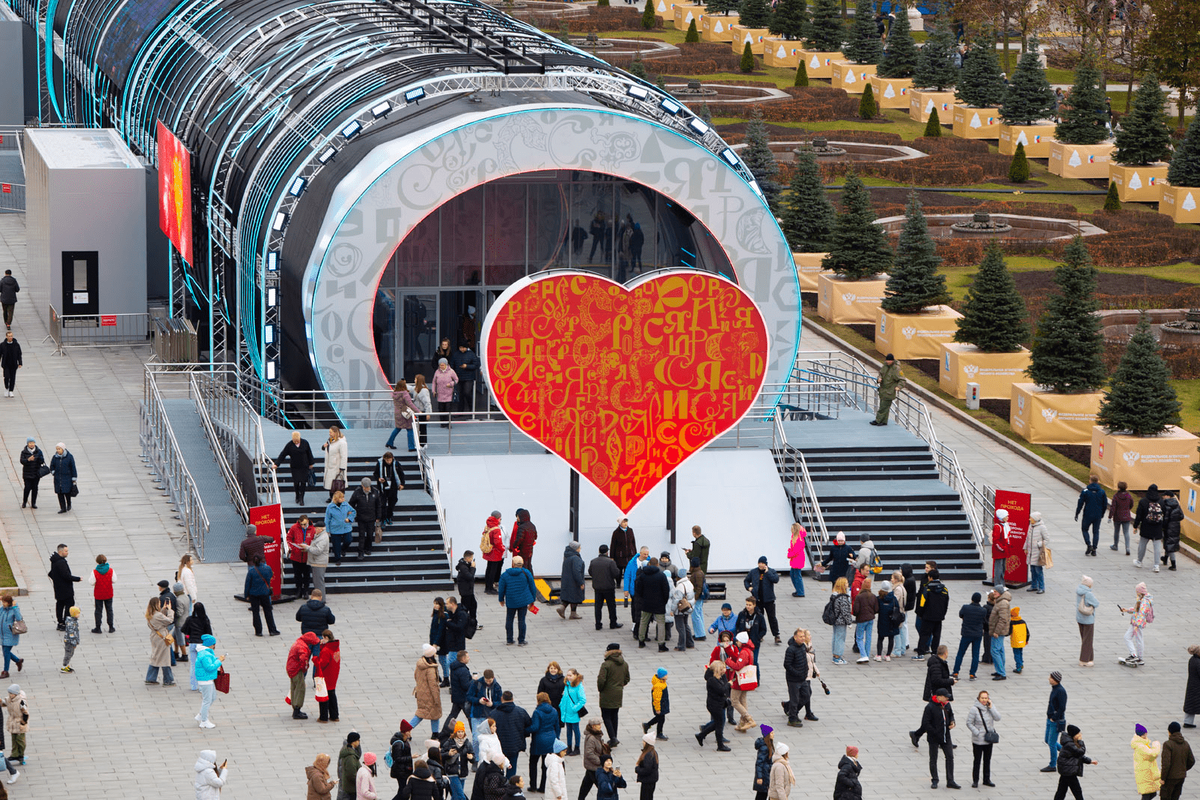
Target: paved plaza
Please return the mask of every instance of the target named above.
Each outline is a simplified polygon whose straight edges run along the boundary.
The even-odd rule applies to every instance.
[[[180,669],[177,688],[143,685],[149,646],[143,611],[159,579],[170,578],[185,546],[177,521],[141,459],[137,430],[145,349],[69,350],[65,357],[52,355],[40,309],[18,303],[14,331],[25,351],[15,398],[0,398],[6,491],[0,492],[3,542],[18,578],[30,593],[19,601],[30,630],[18,648],[27,668],[11,677],[26,691],[32,709],[26,766],[10,795],[16,798],[191,798],[194,760],[201,749],[213,749],[232,766],[223,800],[305,797],[304,768],[321,752],[336,756],[346,732],[359,731],[364,750],[384,754],[390,734],[414,712],[412,669],[426,634],[432,594],[332,595],[343,659],[339,684],[340,724],[320,725],[310,697],[307,722],[290,719],[284,663],[286,651],[299,632],[294,603],[276,607],[282,638],[254,638],[247,607],[231,598],[244,585],[242,564],[203,564],[195,573],[232,680],[232,694],[219,696],[211,714],[217,728],[200,731],[192,719],[200,704]],[[1042,740],[1050,670],[1061,670],[1069,697],[1068,720],[1082,728],[1090,756],[1102,762],[1083,776],[1088,798],[1135,798],[1129,742],[1136,721],[1162,740],[1172,719],[1181,719],[1188,645],[1198,640],[1196,563],[1181,557],[1178,573],[1139,571],[1102,541],[1099,558],[1084,558],[1073,514],[1077,491],[933,408],[938,431],[974,477],[997,487],[1033,492],[1033,507],[1046,515],[1056,567],[1047,571],[1045,595],[1013,592],[1032,633],[1023,673],[1001,683],[962,681],[956,689],[956,780],[970,790],[970,744],[964,721],[976,691],[988,689],[1002,717],[993,765],[994,789],[978,790],[988,798],[1049,798],[1057,778],[1037,771],[1049,758]],[[621,796],[634,798],[633,767],[639,748],[640,722],[650,718],[650,675],[660,666],[670,670],[671,705],[657,797],[667,799],[752,797],[753,735],[731,732],[733,753],[698,748],[690,735],[706,718],[702,672],[712,641],[684,654],[635,648],[628,623],[621,631],[594,631],[589,608],[582,622],[564,622],[550,609],[530,619],[529,648],[505,647],[500,606],[479,587],[483,629],[469,642],[474,672],[488,668],[532,712],[536,684],[551,659],[584,672],[589,708],[598,716],[595,676],[608,641],[620,641],[631,669],[615,758],[631,783]],[[788,729],[778,703],[786,697],[782,666],[784,647],[764,644],[764,685],[750,696],[755,719],[775,726],[777,740],[789,743],[798,783],[791,797],[829,798],[839,759],[846,744],[859,745],[865,798],[911,798],[929,796],[926,750],[914,751],[906,734],[920,722],[925,664],[903,659],[867,666],[829,664],[830,629],[819,621],[829,586],[809,580],[807,598],[781,597],[778,610],[785,638],[798,626],[813,628],[821,669],[832,694],[813,696],[819,721]],[[19,450],[31,435],[48,454],[60,440],[76,455],[80,492],[72,514],[58,515],[53,495],[44,491],[37,511],[20,509]],[[47,559],[59,541],[69,544],[72,571],[85,578],[75,593],[83,614],[74,675],[61,675],[62,635],[55,632]],[[1146,635],[1146,666],[1133,671],[1118,665],[1125,626],[1115,603],[1131,604],[1137,581],[1145,579],[1156,599],[1156,620]],[[116,634],[91,635],[92,602],[86,579],[97,552],[107,555],[117,577]],[[1098,599],[1095,668],[1079,668],[1074,589],[1082,572],[1093,576]],[[0,215],[0,265],[24,281],[25,244],[22,217]],[[952,582],[945,641],[957,646],[957,607],[982,586]],[[581,758],[568,759],[568,785],[580,784]],[[380,797],[390,797],[395,788],[381,762]],[[598,541],[584,541],[584,560],[594,557]],[[704,524],[681,508],[680,525]],[[559,554],[538,551],[541,565],[557,562]],[[710,537],[738,536],[738,530],[705,530]],[[729,592],[736,610],[742,592]]]

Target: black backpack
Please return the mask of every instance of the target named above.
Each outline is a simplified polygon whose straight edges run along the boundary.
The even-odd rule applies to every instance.
[[[827,625],[833,626],[836,622],[835,599],[837,595],[831,595],[822,613],[822,621]]]
[[[468,615],[463,631],[463,633],[466,639],[472,639],[477,631],[478,627],[477,618]]]
[[[892,626],[898,628],[904,624],[905,620],[905,614],[898,603],[891,606],[889,617]]]

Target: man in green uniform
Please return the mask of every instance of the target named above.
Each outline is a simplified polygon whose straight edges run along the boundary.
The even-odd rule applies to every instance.
[[[702,534],[700,525],[696,525],[692,527],[693,542],[693,548],[683,550],[689,559],[697,557],[700,561],[700,566],[701,570],[707,573],[710,547],[710,541]]]
[[[891,406],[896,397],[897,391],[906,384],[906,380],[903,376],[900,367],[895,361],[893,354],[889,353],[885,358],[885,364],[880,373],[879,382],[879,408],[876,418],[870,424],[876,426],[886,426]]]

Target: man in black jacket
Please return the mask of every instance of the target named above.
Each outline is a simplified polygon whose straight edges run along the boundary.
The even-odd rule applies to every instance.
[[[503,754],[508,758],[510,764],[505,777],[511,777],[517,773],[520,754],[526,750],[531,720],[529,715],[522,707],[515,705],[512,691],[505,691],[502,696],[502,703],[490,714],[496,725],[496,735],[499,740]]]
[[[936,789],[939,783],[938,770],[938,752],[945,753],[947,788],[962,788],[954,782],[953,770],[954,766],[953,749],[950,732],[955,726],[954,714],[945,690],[939,690],[925,708],[920,729],[910,732],[910,737],[915,747],[919,747],[919,739],[922,733],[926,735],[929,747],[931,786]]]
[[[382,499],[378,490],[374,488],[369,478],[363,478],[360,487],[356,488],[349,501],[349,505],[355,510],[359,537],[359,546],[357,556],[360,560],[370,555],[374,539],[376,521],[381,518],[382,506]]]
[[[765,614],[769,622],[770,629],[776,644],[781,644],[781,641],[775,606],[775,585],[779,580],[779,575],[775,570],[768,567],[768,558],[764,555],[759,558],[757,568],[750,570],[743,580],[744,586],[756,600],[756,604]],[[756,651],[759,643],[755,642]]]
[[[659,652],[664,652],[668,650],[665,640],[665,613],[671,590],[670,582],[660,568],[658,559],[652,557],[645,568],[638,575],[635,582],[635,596],[639,598],[641,610],[641,618],[638,632],[639,648],[644,648],[651,618],[656,622],[656,639],[659,643]]]
[[[588,573],[591,578],[594,596],[595,630],[603,630],[602,622],[603,606],[607,603],[609,615],[609,627],[614,630],[624,625],[617,621],[616,613],[615,592],[622,575],[617,563],[609,555],[609,546],[602,543],[599,547],[599,555],[589,563]]]
[[[56,603],[57,630],[65,631],[65,616],[74,604],[74,592],[73,583],[82,580],[77,576],[73,576],[66,560],[70,550],[66,544],[59,544],[56,549],[56,553],[50,556],[50,568],[48,575],[53,584]]]
[[[735,633],[746,632],[754,646],[754,664],[758,667],[758,657],[761,644],[767,633],[767,622],[762,610],[757,607],[757,603],[754,597],[746,597],[745,608],[739,612],[736,621]],[[759,684],[763,683],[760,669],[759,674]]]
[[[474,385],[480,361],[476,353],[471,350],[467,343],[459,342],[458,353],[454,356],[452,366],[459,379],[459,384],[455,387],[458,394],[458,411],[473,411]]]
[[[19,460],[22,467],[22,473],[24,485],[22,508],[26,507],[28,502],[32,501],[32,506],[35,510],[39,484],[41,477],[41,469],[45,464],[44,455],[33,438],[28,438],[26,447],[22,449]]]
[[[295,616],[296,621],[301,622],[301,635],[312,631],[320,638],[323,631],[335,623],[335,616],[324,600],[322,591],[315,589],[310,593],[310,599],[299,608]],[[314,650],[314,656],[319,650],[319,644]]]
[[[805,631],[798,628],[788,643],[784,660],[784,666],[789,698],[783,705],[788,717],[788,725],[792,727],[804,727],[799,715],[802,709],[807,709],[807,718],[816,719],[811,710],[811,686],[809,653],[805,640]],[[814,676],[820,674],[814,669]]]
[[[6,327],[11,329],[15,304],[17,303],[17,294],[20,290],[19,284],[12,274],[12,269],[7,269],[0,281],[0,305],[3,309],[3,316]]]
[[[969,646],[972,650],[972,657],[969,675],[974,681],[979,662],[980,648],[988,616],[988,612],[980,604],[983,596],[978,592],[974,592],[970,604],[964,604],[960,610],[959,615],[962,621],[959,646],[952,674],[957,680],[965,653]]]
[[[953,700],[952,686],[958,681],[951,674],[947,661],[948,653],[948,646],[941,645],[934,656],[929,659],[923,693],[923,700],[929,702],[938,691],[945,691],[950,700]]]
[[[265,561],[265,543],[273,541],[273,537],[266,535],[258,535],[256,526],[250,523],[246,528],[246,537],[240,544],[238,558],[249,565],[253,562],[254,556]]]
[[[468,617],[477,621],[477,602],[474,590],[476,571],[474,563],[474,551],[466,550],[456,566],[456,572],[455,581],[462,608]],[[481,630],[483,626],[477,624],[476,628]]]
[[[296,504],[303,506],[306,490],[310,481],[310,474],[315,461],[310,445],[301,435],[299,431],[292,431],[291,440],[282,450],[277,458],[271,465],[271,469],[276,469],[277,464],[286,460],[289,464],[295,499]]]
[[[468,697],[472,679],[470,670],[468,666],[470,659],[469,652],[464,649],[457,652],[455,660],[451,663],[449,681],[451,708],[442,728],[453,733],[453,723],[460,712],[464,712],[469,719],[470,715]]]
[[[916,655],[912,656],[914,660],[922,660],[926,654],[937,650],[940,644],[941,627],[949,607],[949,592],[942,582],[937,569],[931,569],[928,573],[929,582],[921,589],[915,611],[920,620],[920,636]]]
[[[16,370],[23,366],[22,352],[20,344],[15,339],[12,333],[9,329],[5,334],[5,338],[0,344],[0,368],[3,374],[3,382],[6,395],[10,397],[14,396]]]
[[[468,617],[454,596],[446,598],[446,617],[441,649],[450,654],[466,649],[466,629]],[[444,687],[449,687],[448,675],[441,685]]]

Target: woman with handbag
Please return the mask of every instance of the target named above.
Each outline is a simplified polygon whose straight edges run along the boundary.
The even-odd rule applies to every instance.
[[[159,670],[163,670],[163,686],[174,686],[175,682],[171,665],[171,649],[174,639],[168,632],[174,621],[174,616],[170,602],[157,596],[149,601],[145,614],[147,625],[150,630],[150,660],[145,683],[157,685]]]
[[[314,660],[316,671],[314,695],[318,701],[320,713],[318,722],[339,722],[339,713],[336,688],[340,670],[340,643],[329,628],[321,632],[321,646]]]
[[[1043,520],[1041,512],[1033,511],[1030,516],[1031,524],[1026,541],[1026,550],[1030,576],[1030,585],[1026,591],[1041,593],[1045,593],[1044,568],[1049,565],[1049,545],[1047,528]]]
[[[394,428],[385,446],[389,450],[395,450],[394,443],[397,435],[403,430],[407,433],[408,448],[409,452],[415,451],[416,447],[414,439],[413,426],[415,417],[419,410],[410,393],[405,379],[401,378],[396,382],[392,395],[394,410]]]
[[[325,451],[323,473],[323,487],[330,492],[329,501],[332,502],[335,491],[346,490],[346,473],[348,462],[348,443],[337,426],[332,426],[329,430],[329,437],[327,442],[323,444],[321,449]]]
[[[21,633],[25,632],[27,628],[18,605],[14,601],[13,595],[8,594],[0,595],[0,645],[3,651],[3,672],[0,672],[0,677],[5,678],[9,677],[9,667],[11,662],[16,662],[18,672],[22,669],[24,660],[16,656],[13,650],[19,643]]]
[[[55,453],[50,462],[50,471],[53,476],[54,487],[59,501],[60,509],[59,514],[65,513],[72,509],[71,500],[78,493],[76,488],[77,472],[74,457],[65,447],[64,443],[60,442],[55,445]]]
[[[195,716],[201,729],[210,729],[216,727],[209,719],[208,715],[216,694],[216,681],[225,657],[224,655],[218,656],[215,653],[216,638],[210,633],[202,636],[200,645],[196,647],[194,669],[195,679],[202,697],[200,712]]]
[[[971,735],[973,752],[972,787],[977,789],[979,785],[981,759],[983,767],[983,785],[990,787],[995,786],[990,777],[990,767],[993,745],[1000,740],[994,724],[1000,720],[1001,716],[990,699],[989,693],[985,690],[979,692],[975,703],[968,714],[966,723]]]
[[[252,562],[248,565],[244,585],[244,595],[249,601],[252,614],[255,637],[263,637],[261,612],[266,619],[268,632],[272,636],[280,635],[274,620],[271,597],[273,572],[271,568],[265,564],[260,556],[254,556]]]

